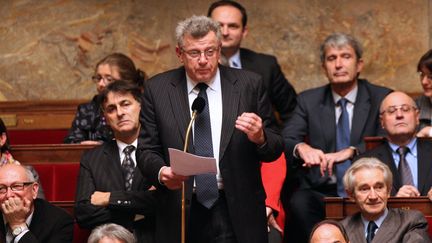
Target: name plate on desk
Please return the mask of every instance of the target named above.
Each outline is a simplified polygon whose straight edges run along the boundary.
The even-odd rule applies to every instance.
[[[0,117],[3,121],[6,127],[16,127],[17,125],[17,118],[16,114],[1,114]]]

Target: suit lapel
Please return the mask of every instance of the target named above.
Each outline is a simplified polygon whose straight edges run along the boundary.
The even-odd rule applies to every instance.
[[[124,188],[125,185],[123,173],[122,174],[123,168],[122,170],[119,152],[117,144],[115,140],[111,140],[113,141],[108,142],[104,148],[104,159],[99,162],[104,164],[100,168],[106,170],[109,180],[113,184],[113,188]]]
[[[227,71],[228,70],[224,67],[219,66],[221,81],[222,94],[223,110],[223,114],[222,125],[220,146],[219,159],[221,160],[228,145],[234,130],[235,124],[238,114],[238,109],[240,97],[240,93],[236,85],[237,79]]]
[[[138,187],[143,183],[143,177],[138,167],[136,165],[135,167],[134,174],[132,184],[132,190],[136,190],[141,188]],[[138,140],[138,147],[136,150],[136,151],[135,161],[137,161],[140,156],[140,154],[139,154],[142,150],[143,149],[138,149],[141,147],[142,141],[141,143],[139,138]]]
[[[391,195],[396,195],[397,192],[401,186],[401,182],[399,174],[398,169],[396,166],[394,159],[393,160],[392,150],[388,142],[384,142],[386,143],[379,147],[378,156],[379,159],[386,164],[387,164],[392,172],[393,176],[393,183]]]
[[[172,108],[172,111],[177,122],[179,131],[181,135],[183,142],[185,139],[185,134],[190,118],[191,120],[189,109],[190,109],[189,104],[187,90],[187,85],[186,76],[184,68],[180,68],[178,71],[178,76],[172,80],[171,85],[168,90],[170,103]],[[192,136],[189,136],[189,142],[188,151],[192,153]]]
[[[402,222],[399,220],[395,220],[394,217],[396,216],[393,210],[389,208],[388,210],[388,214],[384,220],[382,224],[376,232],[375,236],[372,242],[375,243],[379,243],[386,242],[392,237],[396,234],[396,232],[400,227]]]
[[[432,157],[432,149],[430,145],[429,147],[430,144],[425,142],[418,138],[417,143],[417,153],[418,159],[417,157],[418,173],[418,188],[420,193],[424,195],[426,195],[429,189],[430,188],[424,188],[427,181],[428,180],[430,179],[431,163],[429,163]]]
[[[350,138],[351,144],[356,143],[358,141],[362,141],[362,132],[369,116],[370,110],[370,100],[369,93],[366,88],[363,82],[358,81],[358,91],[354,107],[352,122],[352,126],[351,134]],[[369,118],[372,119],[374,118]]]
[[[248,54],[247,56],[247,52],[244,51],[244,49],[240,48],[240,57],[242,69],[249,70],[254,70],[253,59],[250,58]]]
[[[321,125],[321,130],[323,134],[328,151],[334,151],[336,147],[335,146],[336,129],[335,108],[330,86],[327,85],[324,98],[318,109],[317,114],[320,114],[318,118]]]
[[[356,213],[358,214],[353,215],[351,220],[350,220],[346,230],[349,236],[351,242],[366,243],[365,230],[363,223],[360,216],[360,213]]]

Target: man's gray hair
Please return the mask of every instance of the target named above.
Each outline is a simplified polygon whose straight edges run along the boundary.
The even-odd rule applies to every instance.
[[[218,40],[220,42],[222,37],[221,35],[220,24],[208,17],[204,16],[195,16],[195,15],[178,23],[176,30],[176,40],[179,47],[183,47],[183,39],[186,35],[190,35],[195,39],[201,38],[207,35],[211,30],[215,33]]]
[[[323,64],[325,60],[326,50],[329,47],[336,48],[340,48],[348,45],[352,47],[354,49],[357,59],[358,60],[362,58],[363,50],[361,44],[352,36],[348,34],[342,33],[334,33],[330,35],[329,35],[322,44],[320,48],[320,59]]]
[[[354,193],[355,183],[355,173],[360,170],[365,169],[370,169],[368,170],[376,169],[381,170],[383,173],[385,183],[389,192],[392,186],[393,180],[393,176],[391,171],[387,165],[382,162],[378,159],[373,157],[366,157],[358,160],[353,163],[345,173],[343,180],[345,190],[352,195]]]
[[[110,239],[116,239],[124,243],[135,243],[137,242],[133,234],[122,226],[112,223],[108,224],[101,225],[95,228],[91,233],[88,239],[87,243],[98,243],[102,238],[106,237]]]

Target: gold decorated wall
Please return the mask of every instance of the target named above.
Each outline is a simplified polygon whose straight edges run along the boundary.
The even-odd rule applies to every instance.
[[[0,0],[0,13],[2,17],[0,24],[0,100],[89,99],[96,91],[94,85],[90,80],[96,62],[110,52],[122,52],[130,56],[138,66],[150,76],[180,65],[175,55],[174,29],[177,22],[194,14],[205,14],[211,1],[205,0],[23,0]],[[242,46],[277,56],[284,73],[298,92],[303,90],[321,85],[327,82],[322,72],[319,59],[319,45],[328,34],[339,31],[351,33],[362,42],[365,50],[365,67],[361,76],[375,83],[408,92],[421,92],[421,87],[416,72],[416,64],[420,56],[431,47],[431,0],[272,0],[268,1],[250,0],[241,1],[246,8],[249,16],[249,34]]]

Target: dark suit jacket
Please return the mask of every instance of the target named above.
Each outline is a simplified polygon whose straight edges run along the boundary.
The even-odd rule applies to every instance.
[[[428,233],[428,224],[421,212],[413,210],[404,210],[396,208],[390,208],[387,216],[380,227],[376,232],[375,236],[372,243],[416,243],[426,243],[431,242]],[[341,222],[347,232],[350,242],[361,243],[366,243],[365,233],[365,229],[359,212],[342,220]]]
[[[285,77],[281,70],[276,58],[274,56],[258,53],[244,48],[240,48],[240,56],[242,68],[256,73],[262,76],[265,88],[268,92],[268,95],[272,104],[277,112],[279,113],[281,120],[285,122],[293,112],[296,106],[296,94],[295,90]]]
[[[296,159],[293,155],[293,150],[296,144],[306,141],[311,147],[322,150],[324,153],[335,152],[336,144],[336,133],[335,106],[330,86],[329,84],[324,86],[304,91],[297,98],[297,106],[292,117],[288,122],[282,133],[285,143],[285,154],[291,170],[291,172],[299,169],[299,175],[302,183],[301,186],[307,188],[316,188],[323,185],[328,181],[329,177],[320,175],[319,166],[316,166],[309,169],[305,168],[301,168],[302,160]],[[350,144],[357,147],[360,151],[364,150],[363,136],[376,136],[384,133],[380,127],[379,118],[379,108],[382,100],[391,90],[386,88],[374,85],[365,80],[358,80],[358,91],[355,103],[350,138]]]
[[[418,159],[417,163],[418,169],[418,189],[422,196],[427,196],[428,191],[432,186],[432,182],[431,178],[432,174],[432,141],[428,139],[417,139],[417,153]],[[375,157],[384,163],[388,165],[392,172],[393,176],[393,185],[391,195],[394,196],[402,185],[401,179],[399,175],[398,170],[393,159],[392,152],[390,147],[386,141],[385,143],[375,148],[360,155],[356,160],[363,157]]]
[[[135,170],[132,186],[132,191],[125,191],[125,183],[120,160],[117,143],[114,139],[84,153],[81,159],[77,187],[75,209],[75,216],[80,227],[91,229],[99,225],[107,223],[115,223],[121,225],[130,230],[147,230],[145,225],[154,225],[153,221],[155,202],[152,191],[148,191],[150,186],[137,167]],[[106,207],[95,206],[90,203],[91,195],[96,191],[111,192],[109,205]],[[133,222],[136,214],[146,215],[144,222]],[[138,148],[136,152],[137,157],[140,150]],[[138,142],[138,147],[140,146],[140,142]],[[146,220],[150,220],[150,222],[145,222]]]
[[[417,106],[419,107],[420,111],[420,118],[419,116],[420,122],[420,129],[421,129],[426,126],[431,126],[432,124],[431,118],[432,116],[432,103],[429,97],[422,95],[416,99]]]
[[[34,199],[34,211],[32,220],[29,226],[29,232],[23,235],[19,242],[22,243],[71,243],[73,239],[73,218],[65,211],[57,207],[42,199]],[[5,228],[3,222],[3,215],[0,213],[0,227],[1,237],[0,242],[5,242]]]
[[[260,77],[251,72],[219,66],[221,82],[223,109],[223,116],[220,146],[219,165],[224,184],[224,189],[231,221],[239,243],[261,243],[267,241],[265,207],[264,203],[265,193],[261,182],[260,169],[260,161],[272,161],[278,158],[282,150],[282,139],[277,133],[271,118],[272,114],[271,107]],[[144,119],[143,127],[144,149],[138,163],[139,167],[145,176],[150,177],[155,185],[159,185],[158,178],[158,173],[161,167],[170,164],[167,148],[174,148],[183,150],[185,139],[185,134],[190,118],[185,69],[181,67],[158,75],[147,82],[144,91],[144,97],[142,110]],[[171,191],[162,186],[157,192],[159,198],[156,219],[156,243],[167,243],[180,242],[180,191]],[[245,134],[234,127],[237,117],[244,112],[254,112],[262,118],[267,143],[259,149],[254,143],[250,142]],[[187,186],[187,204],[191,197],[191,179]],[[190,141],[188,151],[193,153],[192,141]]]

